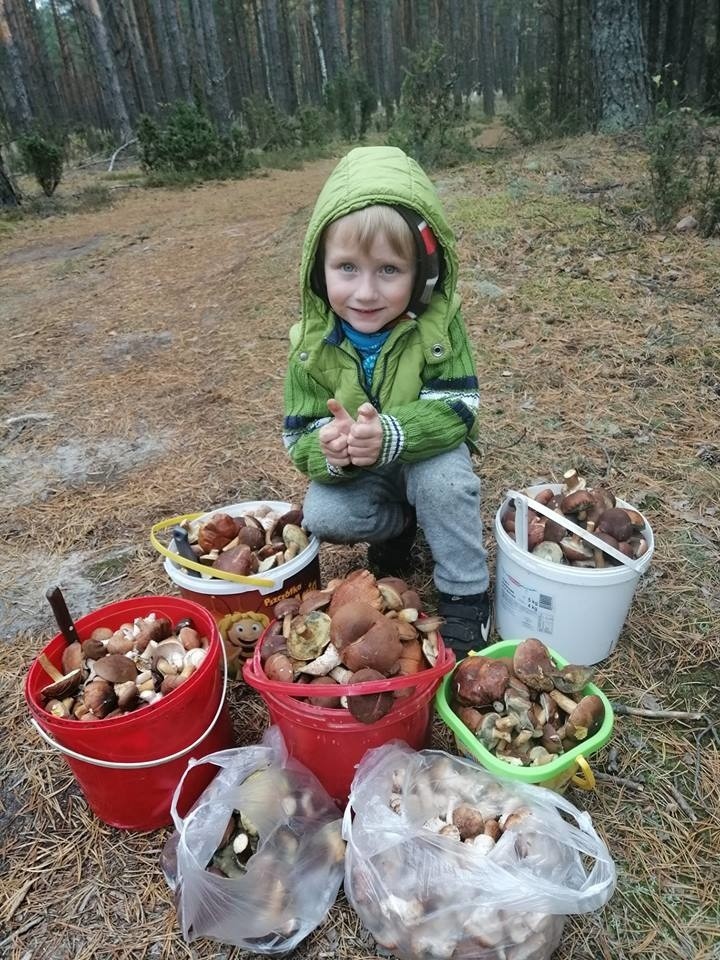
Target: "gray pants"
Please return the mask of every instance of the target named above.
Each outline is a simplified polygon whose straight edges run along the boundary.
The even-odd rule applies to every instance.
[[[399,536],[408,519],[408,504],[415,508],[419,527],[423,530],[434,560],[434,581],[438,590],[448,594],[464,596],[486,592],[489,580],[480,509],[480,481],[474,472],[467,447],[463,444],[455,449],[416,463],[394,463],[381,467],[362,470],[353,481],[333,485],[311,482],[303,506],[305,524],[319,539],[335,543],[382,542]]]

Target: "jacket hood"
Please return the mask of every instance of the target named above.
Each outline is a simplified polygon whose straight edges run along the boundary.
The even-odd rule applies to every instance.
[[[442,249],[444,265],[441,290],[432,295],[435,309],[447,315],[458,307],[455,295],[458,267],[454,236],[446,220],[435,188],[422,168],[399,148],[387,146],[354,148],[341,160],[330,175],[317,198],[304,241],[300,275],[302,295],[302,327],[314,326],[319,322],[326,327],[330,308],[311,288],[311,274],[322,232],[329,223],[358,209],[375,204],[402,205],[418,212],[429,224]]]

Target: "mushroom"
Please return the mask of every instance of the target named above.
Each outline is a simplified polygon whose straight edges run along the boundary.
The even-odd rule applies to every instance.
[[[532,689],[540,691],[551,691],[554,684],[553,677],[556,669],[550,658],[546,647],[539,639],[530,637],[523,641],[516,647],[513,657],[513,669],[516,676]]]
[[[54,666],[45,654],[40,654],[38,660],[47,674],[54,680],[40,690],[39,695],[44,702],[54,699],[61,700],[65,697],[74,695],[79,688],[82,678],[81,669],[76,669],[65,675]]]
[[[237,535],[238,527],[235,519],[227,514],[220,512],[214,514],[200,526],[198,533],[198,542],[204,553],[208,553],[212,550],[221,550]]]
[[[307,661],[315,659],[325,648],[330,640],[331,621],[329,616],[321,611],[314,611],[303,617],[296,617],[291,624],[290,634],[287,640],[287,647],[289,655],[294,659]]]
[[[379,692],[381,693],[351,695],[347,697],[349,712],[358,720],[363,723],[370,724],[375,722],[387,714],[393,705],[394,699],[392,691]],[[349,681],[352,685],[370,681],[385,679],[379,672],[370,668],[363,668],[353,674]]]
[[[533,555],[539,559],[554,563],[560,564],[564,562],[564,553],[558,543],[548,539],[546,531],[545,540],[537,544],[532,551]]]
[[[378,609],[363,601],[349,601],[342,606],[331,616],[330,633],[330,639],[337,649],[341,652],[348,646],[365,634],[375,625],[386,621],[386,619]]]
[[[392,620],[382,617],[380,621],[372,625],[367,632],[352,643],[344,647],[342,651],[342,660],[347,667],[354,672],[369,667],[385,675],[389,673],[399,660],[403,649],[396,627]]]
[[[340,708],[340,697],[324,696],[317,697],[310,697],[308,701],[311,705],[323,708]],[[337,684],[335,680],[328,676],[321,676],[312,679],[310,685],[330,685]]]
[[[508,667],[500,661],[481,656],[465,658],[456,669],[453,679],[453,686],[458,704],[468,706],[486,706],[492,704],[496,700],[501,700],[509,682],[509,674]]]
[[[242,576],[248,576],[252,571],[252,563],[253,557],[251,549],[247,544],[240,544],[239,545],[221,553],[217,558],[212,565],[214,569]]]
[[[597,732],[602,724],[604,716],[604,707],[601,699],[596,695],[587,695],[580,700],[568,717],[565,727],[566,735],[578,741],[583,740]]]
[[[129,680],[133,680],[137,677],[138,671],[136,666],[131,659],[121,654],[110,654],[97,661],[95,665],[95,675],[111,684],[120,683]]]
[[[83,694],[83,702],[85,706],[96,718],[101,719],[107,716],[117,705],[117,697],[112,683],[103,679],[97,678],[90,682],[85,688]]]

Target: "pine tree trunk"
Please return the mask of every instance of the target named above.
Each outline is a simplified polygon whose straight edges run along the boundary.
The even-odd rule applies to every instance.
[[[310,5],[309,7],[312,30],[316,48],[323,90],[328,83],[328,73],[327,62],[322,38],[319,27],[318,13],[316,0],[310,0]]]
[[[217,32],[217,24],[211,2],[200,3],[207,67],[208,83],[211,99],[211,107],[212,113],[221,129],[225,130],[229,129],[232,119],[232,113],[228,97],[225,75],[225,70],[220,49]]]
[[[126,0],[119,6],[122,11],[126,40],[133,65],[139,97],[144,113],[155,114],[158,99],[151,75],[145,49],[141,37],[133,0]]]
[[[696,103],[701,103],[702,81],[705,73],[706,55],[706,33],[708,21],[708,5],[707,0],[696,0],[695,9],[695,15],[687,60],[686,83],[686,90],[689,97]]]
[[[8,21],[5,0],[0,0],[0,45],[4,48],[7,58],[15,103],[16,121],[22,129],[30,128],[34,120],[27,88],[23,75],[20,53]]]
[[[40,27],[37,9],[34,0],[21,0],[20,7],[23,12],[23,27],[27,40],[34,72],[38,79],[38,84],[41,94],[41,105],[47,126],[54,126],[66,116],[66,112],[64,102],[57,85],[55,76],[50,66],[50,61],[44,35]]]
[[[13,184],[5,168],[1,154],[0,156],[0,207],[17,207],[20,202],[20,197]],[[2,10],[0,7],[0,18],[2,15]]]
[[[615,132],[639,127],[647,122],[650,112],[644,48],[637,0],[591,0],[591,41],[599,105],[599,129],[603,132]]]
[[[492,8],[493,0],[479,0],[480,28],[480,49],[483,103],[483,109],[486,117],[495,117],[495,74],[494,51],[493,14]]]
[[[56,0],[50,0],[50,6],[59,48],[62,65],[62,81],[61,86],[64,91],[65,100],[68,105],[68,115],[77,120],[82,116],[82,109],[80,99],[78,94],[79,88],[77,73],[65,30],[62,20],[58,12]]]
[[[338,10],[338,0],[322,0],[322,18],[324,45],[329,78],[336,76],[345,66],[345,56],[344,47],[340,33],[340,24]]]
[[[93,46],[100,83],[113,130],[125,141],[131,139],[131,126],[127,106],[121,88],[118,73],[111,55],[106,25],[102,17],[98,0],[75,0],[79,7],[83,12]]]
[[[153,27],[154,31],[163,89],[166,101],[170,102],[183,97],[182,89],[179,85],[172,54],[170,37],[168,31],[168,26],[162,10],[161,0],[147,0],[147,11]]]
[[[153,3],[157,2],[162,9],[162,17],[166,27],[170,43],[170,50],[175,66],[178,83],[178,88],[184,100],[192,100],[190,77],[190,69],[185,29],[179,8],[176,0],[153,0]]]

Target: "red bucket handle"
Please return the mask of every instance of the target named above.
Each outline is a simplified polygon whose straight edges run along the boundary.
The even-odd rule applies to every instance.
[[[386,692],[411,687],[416,687],[441,678],[452,670],[455,665],[455,653],[445,646],[439,636],[438,662],[433,666],[412,675],[367,681],[356,684],[338,684],[328,685],[273,681],[268,678],[263,669],[261,659],[261,650],[264,639],[271,627],[271,623],[257,642],[252,660],[246,661],[243,667],[243,676],[248,685],[259,691],[274,694],[283,694],[298,698],[352,696]]]

